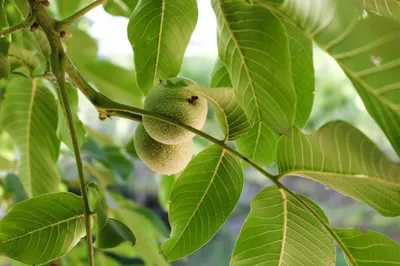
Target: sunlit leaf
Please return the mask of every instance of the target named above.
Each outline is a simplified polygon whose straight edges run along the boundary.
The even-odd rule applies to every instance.
[[[117,16],[123,16],[129,18],[131,15],[137,4],[139,0],[108,0],[103,6],[105,11],[112,15]]]
[[[319,129],[316,133],[305,135],[298,130],[294,131],[291,137],[283,137],[278,141],[277,156],[277,162],[281,175],[294,175],[306,177],[322,183],[344,194],[366,203],[385,216],[400,216],[400,165],[389,160],[370,140],[357,129],[343,122],[331,122]]]
[[[268,8],[280,9],[285,15],[305,31],[307,35],[315,40],[321,48],[328,52],[339,64],[351,80],[364,103],[367,110],[380,126],[398,154],[400,154],[400,109],[400,78],[398,74],[400,70],[400,48],[398,44],[400,40],[400,23],[374,13],[364,11],[359,1],[339,0],[285,0],[281,6],[272,5],[269,0],[256,0]],[[381,5],[388,1],[376,1]]]
[[[369,10],[374,11],[384,16],[389,18],[394,19],[400,22],[400,6],[398,0],[356,0],[367,10]]]
[[[16,166],[15,162],[13,162],[4,157],[0,155],[0,171],[8,171],[13,170],[17,167]]]
[[[133,247],[136,251],[138,255],[142,258],[146,265],[150,265],[165,266],[169,265],[165,260],[163,256],[160,254],[158,241],[157,240],[157,234],[154,229],[152,225],[146,217],[131,210],[126,208],[122,208],[115,211],[115,213],[119,215],[117,218],[124,222],[132,231],[136,237],[137,242],[135,246]]]
[[[177,175],[163,175],[165,176],[161,176],[161,178],[158,190],[158,197],[161,207],[166,211],[170,210],[169,209],[169,203],[170,195],[173,186],[177,177]]]
[[[291,61],[291,66],[293,82],[297,97],[295,125],[301,128],[305,125],[310,115],[313,104],[314,97],[315,83],[313,61],[313,51],[312,40],[299,28],[289,22],[283,21],[285,26],[289,42]]]
[[[217,18],[219,55],[229,73],[239,103],[245,111],[249,119],[257,122],[263,122],[282,134],[289,134],[294,121],[296,101],[296,95],[293,85],[290,60],[289,45],[284,26],[274,14],[258,5],[252,5],[240,0],[213,0],[212,4]]]
[[[228,72],[225,66],[222,61],[218,58],[218,59],[215,64],[212,73],[210,87],[214,88],[225,87],[232,87],[232,83]]]
[[[3,79],[7,79],[10,69],[7,59],[9,47],[10,46],[11,36],[1,38],[0,39],[0,80]],[[0,0],[0,31],[1,31],[8,27],[8,23],[6,15],[4,10],[5,4],[5,0]]]
[[[85,230],[84,217],[81,198],[71,193],[60,192],[46,194],[21,202],[12,207],[6,216],[0,221],[0,252],[8,257],[27,264],[34,265],[45,263],[65,255],[85,234]]]
[[[214,144],[197,155],[189,164],[184,171],[176,181],[170,194],[169,218],[172,229],[171,236],[162,246],[163,254],[171,261],[176,260],[190,254],[198,249],[208,242],[217,232],[227,219],[238,201],[243,188],[243,172],[239,160],[224,150]]]
[[[86,142],[85,131],[84,125],[78,116],[78,96],[77,89],[73,88],[70,83],[66,83],[66,87],[69,97],[69,101],[73,115],[74,124],[75,126],[76,134],[78,141],[80,147]],[[74,151],[70,132],[67,119],[65,114],[63,105],[62,104],[61,99],[59,99],[58,106],[58,118],[57,134],[58,138],[68,146],[71,151]]]
[[[227,140],[233,140],[237,139],[242,135],[248,131],[249,125],[246,115],[243,110],[239,105],[236,99],[234,91],[232,88],[220,88],[216,89],[198,85],[192,85],[187,88],[197,92],[207,98],[208,101],[213,105],[216,115]]]
[[[136,77],[139,88],[146,94],[150,91],[154,84],[159,82],[159,79],[165,79],[177,76],[180,70],[184,54],[197,21],[197,4],[195,0],[188,0],[184,1],[178,0],[140,0],[130,19],[128,26],[128,37],[134,51],[134,58],[135,68],[137,72]]]
[[[251,204],[251,211],[242,228],[234,248],[231,262],[231,266],[276,265],[334,265],[335,261],[335,248],[333,239],[325,230],[318,220],[307,211],[300,204],[294,197],[287,193],[274,187],[269,187],[264,189],[255,196]],[[325,222],[329,223],[328,219],[321,209],[314,203],[310,200],[299,195]]]
[[[14,75],[8,84],[6,90],[5,99],[2,103],[2,116],[4,129],[8,132],[18,147],[20,153],[20,157],[18,167],[19,176],[26,191],[29,196],[34,196],[44,193],[57,191],[60,179],[56,164],[58,156],[60,143],[56,135],[57,123],[57,103],[55,97],[49,90],[36,81],[32,82],[31,80],[18,75]]]
[[[376,232],[367,230],[364,234],[360,229],[334,229],[335,233],[337,234],[348,250],[351,256],[351,260],[357,264],[355,265],[378,265],[382,266],[387,265],[387,266],[400,264],[399,258],[400,250],[400,245],[396,242],[389,238]],[[350,261],[348,257],[346,261]]]
[[[259,122],[254,124],[252,128],[244,135],[236,140],[236,144],[239,151],[249,159],[253,161],[260,166],[272,165],[275,159],[275,154],[276,146],[279,136],[273,129],[269,127],[263,122]]]

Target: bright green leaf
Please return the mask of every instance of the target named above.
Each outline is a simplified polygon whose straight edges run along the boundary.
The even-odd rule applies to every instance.
[[[364,103],[367,110],[380,126],[398,154],[400,154],[400,98],[399,88],[400,78],[398,74],[400,70],[400,48],[398,44],[400,40],[400,23],[371,12],[365,14],[361,6],[356,0],[328,0],[324,1],[316,0],[286,0],[280,8],[282,12],[305,31],[307,35],[315,40],[321,48],[328,52],[339,64],[351,80]],[[272,6],[268,0],[257,0],[268,8]]]
[[[57,7],[58,13],[61,19],[62,18],[66,18],[66,17],[71,15],[78,10],[83,7],[87,4],[93,1],[91,0],[67,0],[69,1],[61,0],[56,0],[55,3]]]
[[[146,266],[147,265],[168,266],[169,264],[165,261],[164,257],[160,254],[158,241],[157,240],[157,234],[152,225],[146,217],[129,209],[125,208],[122,208],[115,211],[120,217],[117,217],[126,224],[135,235],[137,240],[136,244],[133,248],[137,253],[143,260]]]
[[[82,146],[86,142],[85,131],[84,125],[77,115],[78,111],[78,96],[77,89],[73,88],[70,83],[66,83],[66,89],[69,97],[69,101],[73,115],[73,119],[74,123],[79,146]],[[71,151],[74,151],[70,132],[67,119],[61,99],[59,99],[58,106],[58,118],[57,135],[60,140],[68,146]]]
[[[400,6],[398,0],[367,0],[356,0],[367,10],[369,10],[374,11],[384,16],[389,18],[394,19],[400,22]]]
[[[21,202],[13,206],[4,218],[0,222],[0,253],[21,262],[32,265],[43,264],[65,255],[71,248],[75,246],[82,237],[85,236],[85,228],[84,217],[81,198],[71,193],[60,192],[46,194]]]
[[[251,202],[251,211],[242,228],[234,248],[231,262],[231,266],[276,265],[334,265],[335,261],[335,248],[333,239],[315,217],[302,207],[300,203],[292,196],[284,191],[280,190],[275,187],[267,187],[257,194]],[[329,223],[328,219],[321,209],[314,203],[310,200],[299,195],[325,222]]]
[[[238,201],[243,188],[243,171],[239,161],[225,150],[224,150],[214,144],[197,155],[189,164],[184,171],[176,181],[171,192],[170,199],[169,218],[172,229],[171,236],[162,246],[163,254],[171,261],[179,259],[192,253],[208,242],[217,232],[227,219]]]
[[[36,81],[33,84],[31,80],[15,74],[9,82],[6,89],[5,99],[2,103],[2,116],[4,129],[8,132],[18,147],[20,154],[20,159],[18,165],[19,176],[26,191],[29,196],[35,196],[44,193],[57,191],[60,178],[56,165],[58,156],[60,143],[56,135],[57,123],[57,103],[55,97],[49,90]]]
[[[249,119],[257,122],[263,122],[282,134],[289,134],[294,121],[296,101],[296,94],[292,82],[289,46],[284,26],[274,14],[258,5],[252,5],[240,0],[213,0],[212,4],[217,18],[219,55],[228,70],[239,103],[245,111]]]
[[[239,105],[236,99],[234,91],[232,88],[222,88],[214,89],[199,85],[192,85],[186,88],[193,90],[202,95],[213,105],[216,115],[227,140],[233,140],[237,139],[242,135],[247,132],[249,127],[249,123],[246,115],[243,110]]]
[[[400,245],[396,242],[389,238],[376,232],[367,230],[365,233],[358,229],[333,229],[349,251],[352,261],[356,263],[355,265],[360,266],[376,265],[383,266],[399,265],[400,263],[399,257],[400,251]],[[349,258],[347,258],[348,262]]]
[[[161,178],[158,190],[158,196],[159,202],[161,206],[165,211],[169,211],[169,201],[172,188],[175,182],[175,180],[179,177],[176,175],[162,175]]]
[[[195,0],[187,0],[183,1],[179,0],[141,0],[134,11],[130,19],[128,26],[128,37],[134,51],[134,61],[135,65],[137,82],[140,89],[146,94],[151,90],[154,84],[159,82],[159,79],[165,79],[177,76],[180,71],[185,51],[197,22],[197,4]]]
[[[281,175],[296,175],[306,177],[322,183],[344,194],[366,203],[385,216],[400,216],[400,166],[389,160],[370,140],[357,129],[343,122],[331,122],[319,129],[316,133],[306,135],[295,129],[290,138],[285,136],[279,140],[277,151],[277,162]]]
[[[9,64],[7,59],[11,38],[10,36],[1,38],[1,35],[0,38],[0,80],[3,79],[7,79],[10,69]],[[8,23],[4,8],[5,6],[5,0],[0,0],[0,31],[1,31],[8,27]]]
[[[297,97],[296,115],[295,120],[295,125],[300,128],[303,128],[307,121],[312,109],[314,97],[315,83],[313,61],[313,51],[312,40],[300,29],[296,25],[283,21],[285,26],[288,38],[291,58],[291,65],[293,82]]]
[[[212,73],[210,87],[214,88],[225,87],[232,87],[232,83],[228,72],[225,66],[222,61],[218,58],[218,59],[215,64]]]
[[[236,140],[236,144],[239,151],[249,159],[253,161],[260,166],[272,165],[275,159],[275,155],[276,147],[279,136],[274,130],[266,125],[262,122],[254,124],[252,128],[244,135]]]
[[[117,16],[123,16],[129,18],[131,15],[137,4],[139,0],[108,0],[103,6],[105,11],[112,15]]]
[[[15,163],[0,155],[0,171],[7,171],[14,170],[16,168],[16,164]]]

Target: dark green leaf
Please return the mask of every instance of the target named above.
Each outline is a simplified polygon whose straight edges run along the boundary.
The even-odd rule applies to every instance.
[[[77,89],[73,88],[70,83],[66,83],[66,87],[69,97],[69,101],[73,115],[74,123],[79,146],[82,146],[86,141],[85,133],[85,129],[83,124],[79,118],[77,114],[78,114],[78,96]],[[60,140],[68,146],[71,151],[74,151],[70,132],[67,120],[62,103],[60,98],[59,100],[58,105],[58,118],[57,135]]]
[[[105,11],[112,15],[117,16],[121,16],[129,18],[138,3],[139,0],[109,0],[103,6]]]
[[[184,171],[176,181],[171,192],[170,200],[169,217],[170,223],[172,227],[172,232],[170,237],[162,246],[163,254],[171,261],[181,258],[190,254],[198,249],[208,242],[225,222],[234,208],[240,196],[243,186],[243,171],[238,159],[216,145],[212,145],[197,155],[189,164]]]
[[[7,60],[8,52],[11,39],[11,36],[5,37],[0,36],[0,80],[3,79],[7,79],[10,69],[9,64]],[[5,9],[5,0],[0,0],[0,32],[9,26],[5,12],[4,7]]]
[[[165,79],[177,76],[180,70],[184,54],[192,33],[197,23],[197,4],[195,0],[188,0],[184,1],[178,0],[141,0],[138,4],[131,17],[128,26],[128,37],[135,54],[134,59],[137,81],[139,87],[145,95],[152,89],[153,85],[159,82],[159,79]]]
[[[130,229],[123,223],[119,221],[112,218],[108,218],[106,223],[101,229],[98,233],[96,241],[96,247],[102,249],[106,249],[115,247],[125,242],[129,242],[133,246],[135,245],[136,239],[134,235]]]
[[[396,74],[400,72],[400,48],[398,44],[400,40],[400,23],[371,12],[365,14],[360,1],[336,0],[328,0],[324,1],[314,0],[288,0],[280,8],[282,12],[300,27],[336,60],[351,80],[364,103],[366,108],[382,129],[398,154],[400,154],[400,99],[399,89],[400,75]],[[272,7],[268,0],[257,0],[268,8]]]
[[[91,212],[95,212],[95,211],[100,199],[99,188],[96,183],[92,182],[87,185],[88,195],[88,202],[89,208]]]
[[[56,135],[57,123],[57,103],[55,97],[47,88],[36,81],[33,84],[31,80],[15,74],[9,82],[6,89],[5,99],[2,103],[2,117],[4,129],[8,132],[18,147],[20,154],[20,159],[18,165],[19,176],[26,191],[29,196],[35,196],[43,193],[57,191],[60,179],[56,164],[58,156],[60,143]]]
[[[263,122],[259,122],[254,124],[252,128],[243,136],[236,140],[236,144],[239,151],[249,159],[254,161],[257,164],[261,166],[272,165],[275,159],[275,152],[277,143],[279,136],[273,129],[269,127]]]
[[[21,262],[32,265],[43,264],[65,255],[85,234],[85,228],[84,217],[81,198],[71,193],[60,192],[45,194],[19,203],[13,206],[8,213],[0,222],[0,252],[6,256]]]
[[[213,72],[212,73],[210,87],[214,88],[225,87],[232,87],[232,84],[228,71],[222,61],[218,58],[214,66]]]
[[[251,211],[242,228],[234,249],[231,262],[231,266],[276,265],[334,265],[335,261],[335,248],[333,239],[315,217],[303,208],[295,198],[286,192],[275,187],[269,187],[264,189],[255,196],[251,204]],[[329,223],[328,219],[321,209],[314,203],[310,200],[299,195],[325,222]]]
[[[258,5],[252,5],[240,0],[229,0],[225,1],[213,0],[212,4],[217,18],[219,56],[228,70],[239,103],[242,107],[250,120],[254,120],[256,123],[263,122],[282,134],[289,134],[295,118],[296,94],[292,81],[289,45],[284,26],[275,15]]]
[[[296,175],[306,177],[322,183],[344,194],[366,203],[385,216],[400,216],[400,165],[393,163],[364,135],[360,131],[348,124],[339,121],[329,123],[321,128],[315,133],[308,135],[303,134],[298,130],[294,130],[291,137],[283,137],[278,141],[277,156],[277,163],[281,175]]]
[[[400,252],[400,245],[391,239],[374,231],[367,231],[364,233],[357,229],[334,229],[335,233],[337,234],[348,250],[351,256],[351,260],[355,262],[357,266],[368,265],[390,266],[400,264],[399,256]],[[348,262],[349,258],[347,258]]]
[[[7,175],[4,180],[3,187],[5,196],[11,196],[14,200],[17,203],[24,200],[28,199],[28,196],[25,191],[18,177],[14,174],[7,174]]]

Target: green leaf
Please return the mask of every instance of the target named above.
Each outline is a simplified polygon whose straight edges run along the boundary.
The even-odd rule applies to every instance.
[[[386,0],[382,1],[370,0],[358,0],[359,3],[367,10],[373,11],[378,13],[384,16],[389,18],[394,19],[400,22],[400,6],[397,0]]]
[[[76,65],[79,70],[81,70],[81,67],[88,63],[93,61],[96,59],[98,51],[97,41],[91,37],[88,33],[78,28],[72,28],[68,31],[73,35],[73,38],[67,39],[62,39],[67,48],[66,49],[67,54],[75,65]],[[83,46],[82,44],[86,44]]]
[[[241,0],[213,0],[212,4],[217,18],[219,55],[229,72],[236,95],[239,103],[245,111],[249,119],[257,122],[263,122],[282,134],[289,134],[294,121],[296,101],[296,96],[292,81],[289,46],[284,26],[277,17],[259,5],[251,5]]]
[[[312,40],[306,36],[304,32],[295,25],[294,25],[289,22],[283,21],[285,26],[288,38],[291,58],[291,67],[294,86],[296,93],[298,99],[296,109],[295,125],[300,128],[303,128],[307,121],[312,109],[314,97],[315,83],[313,61],[313,51]]]
[[[212,145],[197,155],[189,164],[174,184],[170,197],[169,218],[172,229],[171,236],[162,246],[162,251],[169,261],[176,260],[190,254],[198,249],[208,242],[217,232],[227,219],[238,201],[243,188],[243,171],[238,159],[216,145]]]
[[[92,62],[88,62],[79,69],[84,76],[94,83],[97,89],[102,93],[114,100],[124,104],[133,105],[140,107],[143,105],[143,95],[137,86],[133,72],[124,68],[118,66],[108,61],[98,59]]]
[[[351,80],[364,103],[367,110],[382,129],[398,154],[400,155],[400,100],[399,86],[400,76],[396,73],[400,72],[400,48],[398,44],[400,40],[400,23],[370,12],[366,13],[356,1],[339,0],[341,1],[331,0],[322,1],[316,0],[287,0],[280,8],[287,16],[317,42],[319,46],[330,54],[339,64]],[[257,0],[270,9],[271,5],[268,0]]]
[[[166,263],[164,257],[160,254],[158,241],[157,240],[157,232],[155,231],[153,226],[146,217],[129,209],[126,208],[122,208],[115,211],[114,213],[118,214],[120,219],[130,228],[136,237],[136,245],[133,247],[136,252],[143,260],[145,265],[149,265],[166,266],[170,264]]]
[[[57,123],[57,104],[54,96],[47,88],[36,81],[32,83],[31,80],[18,75],[14,75],[9,82],[6,89],[5,99],[2,103],[2,120],[4,128],[12,138],[18,147],[20,154],[20,159],[18,165],[19,176],[26,192],[30,197],[44,193],[57,191],[60,180],[60,177],[56,165],[59,151],[60,143],[56,135]]]
[[[277,163],[281,175],[296,175],[306,177],[322,183],[344,194],[354,198],[367,204],[385,216],[400,216],[400,165],[393,163],[364,135],[357,129],[344,122],[331,122],[322,127],[315,133],[308,135],[302,134],[299,130],[295,130],[290,138],[285,136],[279,140],[277,151]]]
[[[0,222],[0,252],[6,256],[21,262],[32,265],[43,264],[63,256],[71,250],[85,234],[85,228],[84,217],[81,198],[71,193],[61,192],[45,194],[23,201],[13,206]]]
[[[73,119],[79,146],[81,147],[86,141],[84,125],[78,116],[78,94],[76,89],[72,87],[70,83],[66,83],[66,87],[69,98],[69,101],[73,115]],[[59,139],[68,146],[71,151],[74,151],[70,132],[67,119],[65,114],[63,105],[62,104],[61,99],[59,99],[58,106],[58,124],[56,133]]]
[[[186,88],[193,90],[207,98],[209,102],[213,105],[214,109],[222,130],[225,135],[227,140],[233,140],[237,139],[242,135],[247,132],[249,127],[249,123],[246,115],[243,110],[239,105],[236,99],[234,91],[232,88],[222,88],[214,89],[199,85],[192,85]]]
[[[91,182],[87,185],[88,197],[88,202],[89,208],[91,212],[95,212],[97,206],[99,202],[100,198],[99,188],[96,183],[92,182]]]
[[[38,57],[34,56],[32,52],[27,50],[20,46],[12,43],[10,46],[8,53],[8,59],[12,70],[21,66],[25,66],[29,68],[30,72],[32,72],[39,67],[39,62]]]
[[[1,38],[0,39],[0,80],[3,79],[7,79],[10,69],[9,64],[7,59],[8,53],[9,48],[11,40],[11,36]],[[8,23],[4,8],[5,6],[5,0],[0,0],[0,31],[1,31],[7,28],[9,24]]]
[[[334,229],[335,232],[347,248],[354,262],[355,262],[357,266],[366,265],[376,265],[383,266],[398,265],[399,264],[400,245],[391,239],[376,232],[368,230],[364,233],[357,229]]]
[[[251,202],[251,210],[241,230],[234,249],[230,265],[234,266],[257,265],[334,265],[335,261],[335,248],[333,239],[325,230],[318,220],[311,214],[302,208],[301,204],[292,196],[284,191],[280,190],[275,187],[267,187],[258,193]],[[321,209],[309,199],[302,196],[298,195],[304,201],[315,211],[319,214],[320,218],[329,223],[328,219]]]
[[[178,0],[141,0],[133,12],[128,25],[128,37],[134,51],[134,61],[135,65],[137,82],[140,89],[146,94],[151,90],[154,84],[159,82],[159,79],[165,79],[177,76],[181,67],[185,51],[197,22],[198,10],[196,0],[188,0],[184,1]]]
[[[158,196],[159,202],[161,206],[164,210],[168,212],[169,208],[169,201],[172,188],[175,182],[175,180],[179,177],[176,175],[165,175],[161,176],[161,179],[158,190]]]
[[[55,0],[55,3],[57,7],[58,13],[60,18],[66,18],[66,17],[71,15],[87,4],[91,2],[91,0],[71,0],[67,1],[63,0]]]
[[[225,87],[232,87],[232,84],[228,71],[222,61],[218,58],[218,59],[215,64],[212,73],[210,87],[214,88]]]
[[[105,11],[112,15],[117,16],[121,16],[129,18],[138,3],[139,0],[111,0],[106,2],[103,6]]]
[[[115,247],[125,242],[129,242],[133,246],[135,245],[136,239],[134,235],[130,229],[123,223],[117,220],[112,218],[108,218],[106,223],[101,229],[98,234],[96,241],[96,247],[102,249],[106,249]]]
[[[272,165],[275,159],[275,155],[276,147],[279,136],[273,129],[269,127],[263,122],[259,122],[254,124],[252,128],[244,135],[235,142],[237,146],[238,151],[257,164],[261,166]]]
[[[15,203],[28,199],[28,196],[25,191],[18,177],[14,174],[7,174],[4,180],[3,185],[4,193],[4,197],[6,197],[11,196],[14,200]]]
[[[0,171],[7,171],[14,170],[16,168],[16,164],[15,163],[0,155]]]

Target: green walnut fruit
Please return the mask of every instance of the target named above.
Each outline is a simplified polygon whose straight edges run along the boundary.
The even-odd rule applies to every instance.
[[[136,152],[140,159],[151,169],[161,174],[175,174],[183,170],[191,160],[193,151],[193,143],[192,138],[186,141],[175,145],[164,144],[157,141],[150,137],[150,136],[146,131],[142,123],[136,129],[135,137],[134,139]]]
[[[146,98],[144,104],[144,109],[155,113],[170,117],[199,130],[203,127],[207,117],[207,100],[192,90],[183,87],[170,87],[160,86],[153,89]],[[192,132],[172,124],[154,118],[143,116],[143,123],[146,130],[153,139],[165,144],[176,144],[181,143],[190,139],[195,135]]]

